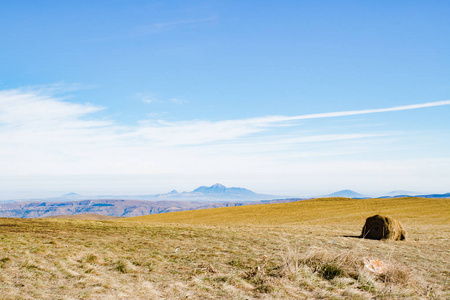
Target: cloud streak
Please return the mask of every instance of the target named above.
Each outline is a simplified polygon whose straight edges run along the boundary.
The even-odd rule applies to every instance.
[[[141,126],[132,134],[140,138],[157,141],[163,144],[170,145],[191,145],[231,140],[249,135],[266,131],[272,128],[281,126],[290,127],[297,125],[293,121],[313,119],[341,117],[359,115],[409,110],[448,105],[450,105],[450,99],[444,101],[440,101],[417,104],[376,109],[359,110],[312,114],[293,116],[272,116],[244,119],[218,121],[214,122],[194,120],[195,121],[168,122],[160,120],[155,122],[145,121],[141,122]]]
[[[450,105],[450,100],[445,100],[443,101],[429,102],[425,103],[408,105],[377,109],[372,109],[349,111],[334,112],[326,113],[312,114],[289,117],[282,118],[280,121],[302,120],[309,119],[325,118],[358,115],[378,113],[400,111],[409,110],[439,106]]]

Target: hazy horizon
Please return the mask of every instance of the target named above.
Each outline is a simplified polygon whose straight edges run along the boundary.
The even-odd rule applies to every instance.
[[[71,193],[79,194],[81,196],[119,196],[137,196],[148,195],[167,194],[175,190],[179,193],[190,192],[201,186],[206,186],[208,187],[217,183],[209,183],[211,184],[197,185],[198,186],[185,185],[186,189],[178,189],[174,187],[163,190],[160,185],[156,186],[152,189],[121,189],[111,189],[105,188],[103,192],[98,192],[98,187],[92,190],[84,189],[83,192],[72,190],[54,190],[50,192],[49,190],[22,190],[9,193],[2,193],[0,201],[9,200],[45,199],[48,198],[58,198]],[[297,193],[287,193],[286,190],[282,190],[268,189],[267,192],[259,190],[249,189],[258,194],[264,194],[277,196],[296,197],[315,197],[324,196],[345,190],[351,190],[365,196],[371,196],[375,197],[382,196],[386,196],[392,192],[402,191],[421,194],[443,194],[449,192],[445,190],[439,191],[432,191],[410,190],[398,189],[386,190],[368,193],[363,192],[357,189],[352,189],[342,188],[344,189],[332,190],[328,190],[323,192]],[[236,185],[237,186],[228,185],[224,185],[228,188],[234,187],[250,189],[248,187]]]

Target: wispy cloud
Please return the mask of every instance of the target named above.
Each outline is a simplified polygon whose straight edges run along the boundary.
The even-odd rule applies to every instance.
[[[89,121],[82,121],[81,118],[87,115],[103,110],[104,108],[99,106],[95,106],[90,104],[79,104],[66,101],[61,98],[43,95],[41,89],[37,92],[24,92],[19,90],[0,91],[0,123],[4,126],[16,128],[25,128],[37,126],[36,129],[43,128],[47,128],[47,126],[59,126],[59,128],[67,126],[75,127],[88,128],[110,125],[109,122],[95,120]]]
[[[178,98],[172,98],[169,100],[171,103],[178,104],[184,104],[189,103],[189,101],[184,99]]]
[[[450,100],[445,100],[443,101],[429,102],[425,103],[408,105],[377,109],[372,109],[349,111],[334,112],[326,113],[312,114],[289,117],[282,118],[282,121],[298,120],[311,119],[324,118],[337,117],[357,115],[369,114],[387,112],[401,111],[431,107],[447,105],[450,105]]]
[[[147,93],[136,93],[133,97],[145,103],[149,103],[147,104],[158,102],[155,97],[154,95]]]
[[[204,24],[212,23],[218,20],[218,17],[214,16],[209,17],[193,19],[183,19],[165,22],[159,22],[151,24],[134,27],[129,29],[125,29],[123,32],[113,35],[99,37],[95,38],[87,39],[87,41],[92,42],[101,42],[117,40],[122,40],[132,38],[146,37],[145,36],[184,28],[198,26]]]
[[[450,100],[391,107],[387,108],[347,111],[300,115],[294,116],[269,116],[256,118],[216,121],[197,120],[173,122],[169,122],[162,120],[141,120],[137,126],[131,127],[117,127],[112,120],[97,120],[93,114],[106,108],[88,104],[81,104],[65,101],[60,98],[44,95],[40,91],[36,93],[30,91],[24,92],[20,90],[0,91],[0,121],[3,127],[20,128],[32,128],[43,131],[48,130],[52,132],[51,125],[60,130],[64,128],[79,129],[107,129],[111,132],[119,130],[115,138],[125,138],[155,142],[159,145],[198,145],[231,140],[249,136],[256,133],[266,132],[278,127],[288,127],[299,126],[295,121],[301,120],[349,116],[416,109],[446,105],[450,105]],[[325,140],[331,141],[335,137],[331,135],[321,135],[313,137],[297,137],[292,141],[303,142],[319,142]],[[352,138],[363,138],[367,135],[346,135]],[[153,99],[144,97],[143,101],[153,102]],[[181,101],[172,99],[171,102],[179,103]],[[89,114],[92,118],[86,118]]]
[[[47,96],[56,95],[60,95],[66,93],[95,88],[95,86],[78,83],[72,83],[60,82],[58,83],[43,85],[36,85],[28,86],[18,89],[17,91],[25,92],[34,94],[38,94]]]
[[[139,138],[157,141],[163,144],[180,145],[199,144],[231,140],[257,133],[266,131],[272,128],[280,126],[289,127],[298,125],[293,121],[313,119],[339,117],[359,115],[417,109],[437,106],[450,105],[450,100],[440,101],[386,108],[336,112],[312,114],[293,116],[271,116],[255,118],[232,120],[218,121],[214,122],[194,120],[195,121],[167,122],[162,120],[156,121],[143,121],[133,134],[139,136]]]
[[[183,104],[189,103],[189,101],[188,100],[177,97],[172,98],[168,99],[169,100],[157,98],[154,94],[150,93],[137,93],[133,96],[137,99],[138,99],[143,102],[148,104],[161,103]]]
[[[345,133],[345,128],[333,133],[323,129],[308,132],[299,130],[308,124],[298,124],[298,120],[351,116],[450,105],[450,101],[441,101],[385,108],[288,116],[270,116],[255,118],[217,121],[197,120],[170,122],[163,120],[143,120],[134,126],[119,126],[115,120],[100,118],[97,113],[102,111],[102,117],[107,109],[98,105],[76,103],[54,95],[44,95],[42,91],[36,92],[21,89],[0,91],[0,160],[2,164],[0,176],[43,174],[51,175],[66,174],[179,174],[240,174],[235,176],[266,173],[278,174],[282,171],[289,176],[310,165],[311,158],[338,157],[342,155],[382,151],[393,151],[396,145],[387,143],[387,139],[395,140],[406,133],[389,131],[375,131],[365,127]],[[314,167],[329,171],[337,165],[345,165],[342,161],[338,164],[327,159]],[[376,169],[376,162],[372,162],[369,167]]]

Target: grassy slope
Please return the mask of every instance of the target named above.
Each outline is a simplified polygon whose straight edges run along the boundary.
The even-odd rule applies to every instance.
[[[136,221],[150,223],[169,223],[211,225],[293,225],[306,224],[317,225],[358,224],[362,226],[365,219],[369,216],[376,214],[388,215],[401,221],[406,224],[410,223],[419,224],[450,224],[450,199],[401,198],[385,199],[360,199],[338,198],[321,198],[288,203],[246,206],[178,212],[129,218],[125,221]]]
[[[0,219],[0,299],[256,299],[390,299],[394,298],[415,299],[449,299],[449,240],[450,232],[448,199],[387,199],[357,200],[332,198],[291,203],[182,212],[107,221],[47,219]],[[377,213],[386,213],[403,221],[409,234],[406,242],[382,242],[345,237],[359,234],[365,217]],[[364,271],[360,265],[364,257],[383,260],[389,267],[388,276],[376,277]],[[338,276],[331,278],[327,270],[337,270]]]
[[[48,217],[46,218],[55,219],[67,219],[86,220],[111,220],[119,218],[119,217],[112,216],[108,216],[96,214],[90,214],[86,213],[86,214],[65,215],[60,215]]]

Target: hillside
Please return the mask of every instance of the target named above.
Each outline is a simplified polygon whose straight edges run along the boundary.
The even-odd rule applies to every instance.
[[[136,221],[150,223],[171,223],[205,225],[285,225],[312,224],[316,225],[325,224],[361,224],[369,215],[380,214],[387,214],[406,222],[440,222],[448,225],[450,216],[450,199],[432,199],[407,197],[405,198],[357,199],[343,198],[323,198],[286,203],[236,207],[189,211],[138,217],[127,219],[127,221]]]
[[[97,200],[89,200],[56,202],[27,202],[5,203],[0,203],[0,217],[19,218],[33,218],[59,216],[68,216],[82,214],[93,214],[106,216],[125,217],[130,217],[178,211],[202,209],[233,206],[250,205],[265,203],[274,203],[294,201],[296,199],[267,200],[257,201],[236,201],[232,202],[218,201],[166,201],[168,200],[154,201],[120,200],[110,200],[101,199]]]
[[[76,214],[74,215],[58,215],[49,217],[47,218],[58,219],[65,219],[84,220],[111,220],[116,219],[119,217],[112,216],[108,216],[96,214]]]
[[[30,218],[47,217],[61,215],[90,214],[96,214],[108,216],[124,217],[128,217],[167,212],[192,209],[207,208],[226,206],[228,203],[213,203],[193,201],[189,202],[185,201],[146,201],[124,200],[101,200],[87,200],[59,202],[24,202],[0,204],[0,217],[25,218]]]

